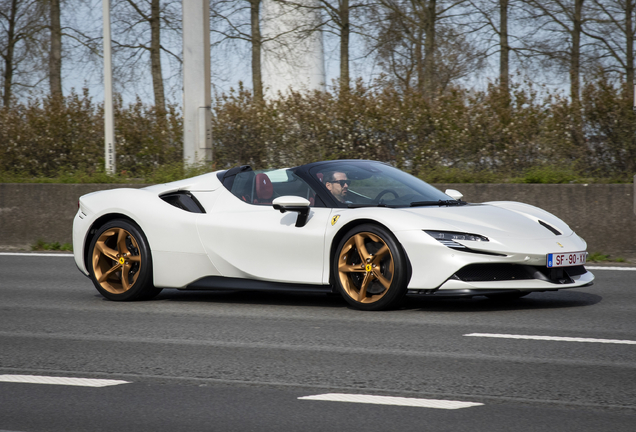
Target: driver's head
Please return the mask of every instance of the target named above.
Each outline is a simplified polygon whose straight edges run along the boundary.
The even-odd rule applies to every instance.
[[[349,183],[350,183],[345,172],[335,171],[328,174],[325,179],[325,185],[329,191],[333,194],[336,199],[341,202],[345,202],[346,196],[348,191]]]

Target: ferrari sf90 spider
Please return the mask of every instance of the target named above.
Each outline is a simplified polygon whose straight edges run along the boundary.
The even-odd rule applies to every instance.
[[[137,189],[117,189],[82,195],[73,228],[75,263],[105,298],[119,301],[152,298],[164,288],[203,290],[230,289],[324,292],[339,292],[351,306],[367,311],[396,307],[407,294],[426,296],[487,296],[493,298],[517,298],[536,291],[551,291],[590,285],[595,277],[585,269],[586,243],[557,217],[537,207],[517,202],[466,203],[456,190],[440,191],[426,183],[385,163],[357,160],[340,160],[313,163],[293,168],[254,171],[247,165],[169,183]]]

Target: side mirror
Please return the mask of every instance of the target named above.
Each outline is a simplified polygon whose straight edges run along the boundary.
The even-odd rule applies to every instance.
[[[295,227],[303,227],[307,221],[310,209],[310,202],[304,198],[296,196],[282,196],[272,200],[273,208],[283,213],[290,211],[297,212],[298,215]]]
[[[463,196],[463,194],[456,190],[452,189],[447,189],[446,191],[445,189],[445,194],[448,195],[455,200],[460,201]]]

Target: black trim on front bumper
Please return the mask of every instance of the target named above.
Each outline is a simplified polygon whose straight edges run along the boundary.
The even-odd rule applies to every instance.
[[[572,277],[584,274],[588,271],[582,266],[551,268],[544,266],[533,266],[520,264],[490,263],[484,264],[471,264],[464,267],[457,271],[451,278],[467,282],[481,282],[502,281],[525,280],[540,280],[556,284],[569,284],[574,283]]]
[[[412,296],[423,296],[439,298],[446,298],[469,297],[508,294],[522,292],[538,292],[557,291],[562,288],[554,288],[552,289],[471,289],[428,290],[424,289],[410,289],[407,291],[407,295]],[[567,289],[587,287],[593,285],[593,281],[581,286],[574,287],[570,287]]]

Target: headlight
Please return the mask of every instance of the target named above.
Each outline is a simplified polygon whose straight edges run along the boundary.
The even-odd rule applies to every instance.
[[[488,242],[489,240],[487,237],[479,235],[473,234],[456,232],[436,231],[431,231],[425,230],[426,233],[437,240],[441,243],[448,247],[459,249],[467,248],[456,241],[469,241]]]

